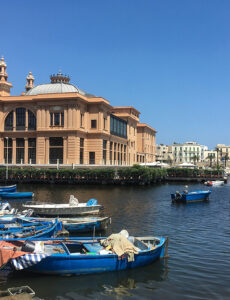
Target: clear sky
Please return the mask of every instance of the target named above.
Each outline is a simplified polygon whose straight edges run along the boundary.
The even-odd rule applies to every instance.
[[[176,142],[196,141],[213,149],[218,142],[230,145],[230,7],[230,0],[83,0],[41,0],[37,1],[25,0],[0,0],[1,23],[0,46],[0,55],[3,55],[7,63],[8,81],[13,83],[12,95],[17,95],[24,91],[28,72],[31,71],[35,78],[35,84],[48,83],[50,74],[56,73],[60,70],[71,77],[71,83],[88,92],[109,100],[113,106],[133,106],[141,112],[140,121],[148,124],[157,130],[157,143],[170,144]]]

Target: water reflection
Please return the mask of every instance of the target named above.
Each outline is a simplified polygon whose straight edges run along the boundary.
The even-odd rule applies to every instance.
[[[9,287],[16,286],[25,285],[25,281],[36,293],[36,296],[47,299],[76,299],[80,296],[94,298],[95,294],[111,296],[117,297],[122,296],[131,296],[139,286],[144,285],[153,288],[151,289],[157,288],[157,282],[165,280],[168,276],[168,261],[163,259],[157,261],[151,265],[131,270],[90,275],[65,277],[61,276],[45,276],[26,274],[22,276],[22,274],[15,275],[8,278],[7,282],[1,282],[1,289],[5,289]]]

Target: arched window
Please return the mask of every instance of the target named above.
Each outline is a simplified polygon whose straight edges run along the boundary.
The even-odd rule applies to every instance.
[[[16,108],[15,112],[16,120],[14,120],[14,114],[12,110],[7,116],[5,120],[5,131],[13,131],[13,126],[17,125],[16,126],[16,130],[19,131],[25,131],[26,128],[28,128],[28,130],[36,130],[36,118],[33,112],[24,108]],[[26,115],[27,113],[27,117],[26,119]],[[28,120],[27,122],[25,121]]]
[[[5,120],[5,131],[13,131],[13,111],[11,111],[8,115]]]
[[[25,118],[26,112],[25,108],[16,108],[16,130],[25,130]]]

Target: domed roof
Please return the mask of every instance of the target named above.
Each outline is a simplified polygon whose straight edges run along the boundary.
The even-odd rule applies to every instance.
[[[60,71],[57,75],[52,75],[50,76],[51,80],[51,83],[47,84],[42,84],[34,87],[29,90],[25,93],[25,95],[29,95],[48,94],[69,93],[79,93],[83,95],[87,96],[87,94],[73,85],[69,83],[70,78],[68,76],[64,76]]]
[[[44,94],[68,93],[72,93],[76,92],[84,95],[85,93],[77,88],[73,85],[72,84],[60,83],[52,83],[48,84],[42,84],[35,87],[26,92],[25,95],[33,95]]]

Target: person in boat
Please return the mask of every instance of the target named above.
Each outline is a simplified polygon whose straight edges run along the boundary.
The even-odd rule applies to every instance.
[[[176,191],[176,200],[180,200],[182,196],[181,195],[179,191]]]

